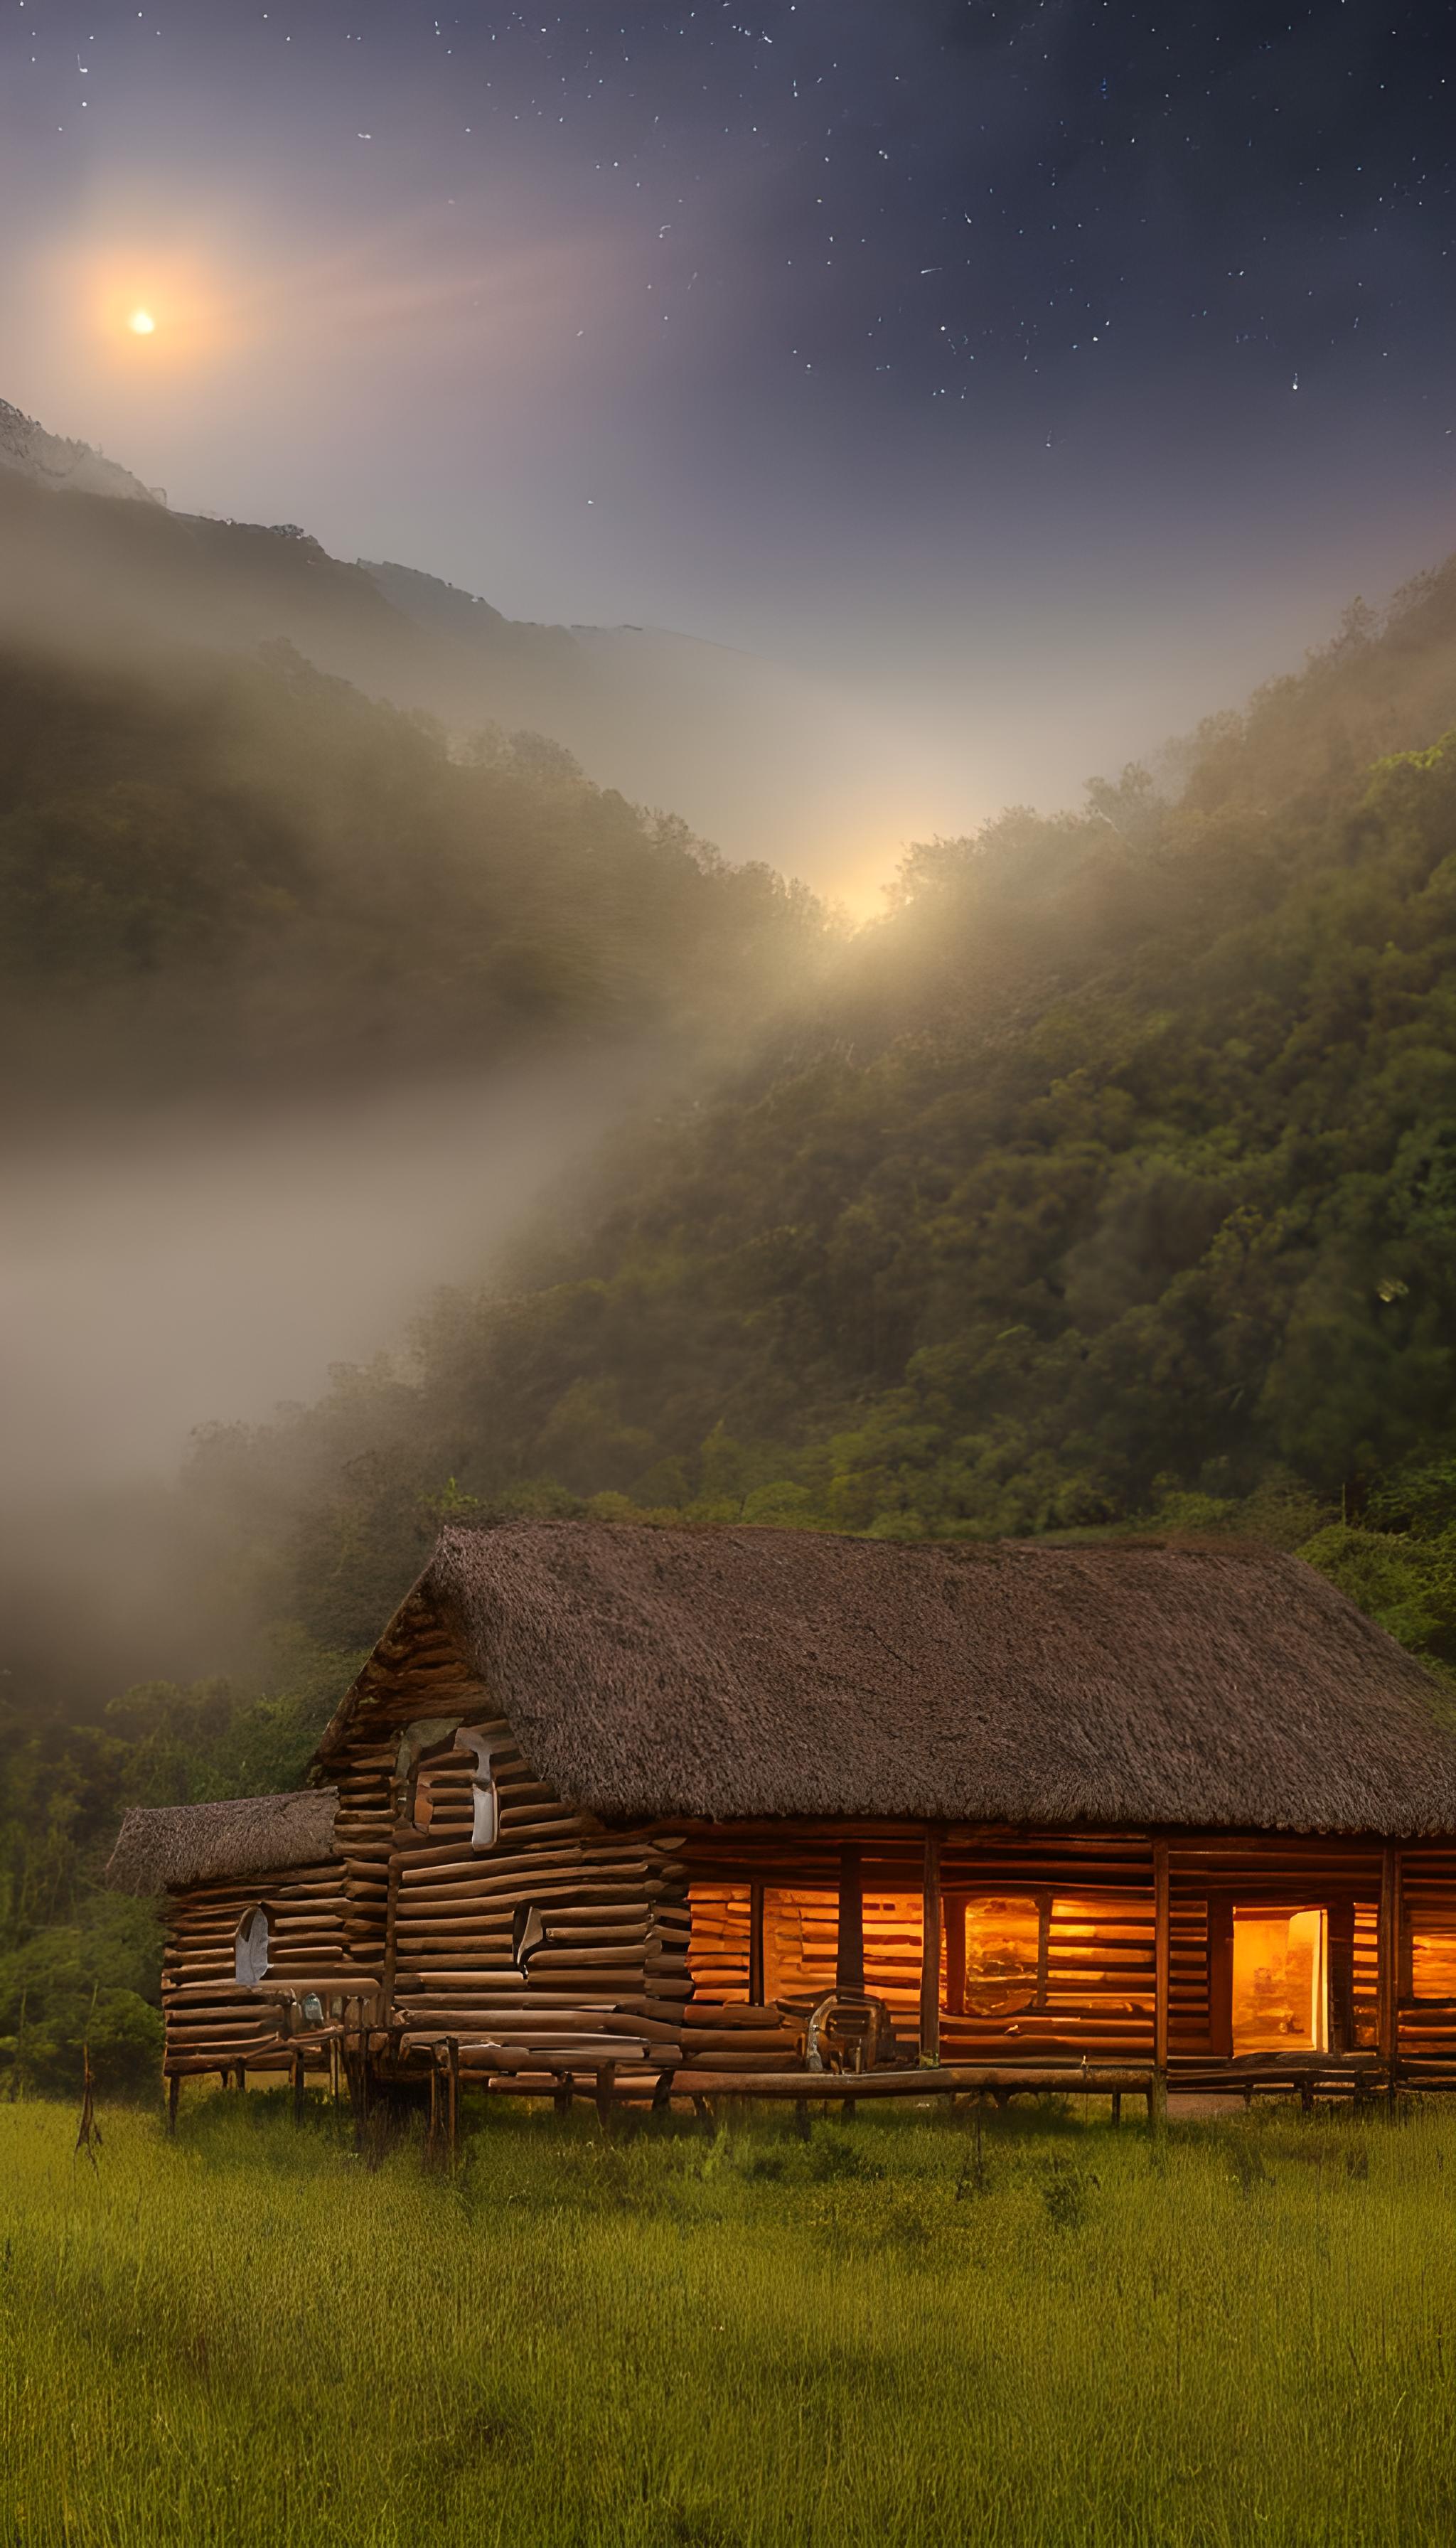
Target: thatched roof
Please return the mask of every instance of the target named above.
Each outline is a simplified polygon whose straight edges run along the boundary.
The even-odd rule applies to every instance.
[[[337,1789],[324,1787],[274,1795],[161,1808],[134,1808],[127,1813],[105,1874],[112,1888],[143,1894],[229,1877],[267,1873],[325,1860],[332,1855]]]
[[[440,1618],[510,1720],[539,1776],[608,1820],[861,1815],[984,1821],[1265,1827],[1405,1834],[1456,1830],[1456,1734],[1442,1718],[1442,1685],[1321,1577],[1292,1555],[1233,1543],[897,1544],[768,1529],[516,1523],[446,1531],[406,1609]],[[319,1753],[326,1765],[345,1726],[388,1686],[378,1666],[345,1701]]]

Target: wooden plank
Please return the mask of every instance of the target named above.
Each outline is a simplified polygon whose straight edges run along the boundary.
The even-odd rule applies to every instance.
[[[1354,1963],[1355,1908],[1352,1897],[1331,1900],[1326,1909],[1329,1973],[1330,2049],[1338,2055],[1354,2050]]]
[[[917,2068],[847,2073],[796,2071],[756,2072],[700,2070],[684,2064],[677,2073],[681,2093],[838,2100],[848,2097],[922,2097],[986,2089],[1025,2093],[1109,2094],[1119,2090],[1147,2091],[1149,2066],[1083,2066],[1071,2063],[1065,2066],[1002,2065],[944,2065],[931,2074]]]
[[[863,1994],[864,1985],[863,1855],[860,1846],[851,1843],[841,1849],[838,1895],[838,1925],[836,1966],[836,1990],[842,1994]]]
[[[1154,1921],[1154,2064],[1160,2070],[1166,2070],[1168,2055],[1170,1977],[1170,1905],[1168,1845],[1166,1840],[1156,1840],[1153,1847]]]
[[[764,1882],[761,1876],[750,1881],[750,1911],[748,2000],[750,2005],[762,2005],[764,1998],[765,1986]]]
[[[1386,2067],[1388,2080],[1394,2082],[1397,2048],[1398,2006],[1399,1907],[1398,1890],[1399,1853],[1394,1843],[1386,1844],[1383,1854],[1377,1939],[1377,2041],[1381,2058]]]
[[[1231,1893],[1211,1896],[1208,1907],[1208,1969],[1210,2048],[1215,2057],[1232,2057],[1232,1982],[1233,1905]]]
[[[928,1832],[925,1841],[922,1891],[922,1950],[919,2008],[919,2048],[922,2062],[932,2064],[940,2062],[940,1997],[942,1907],[939,1832]]]
[[[965,2013],[965,1961],[966,1896],[958,1892],[945,1897],[944,1914],[946,1933],[947,1992],[946,2001],[948,2015],[962,2017]]]

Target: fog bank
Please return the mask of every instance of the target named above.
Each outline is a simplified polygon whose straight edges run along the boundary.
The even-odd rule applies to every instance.
[[[327,1103],[294,1100],[266,1114],[176,1108],[0,1155],[6,1210],[0,1228],[0,1511],[172,1473],[194,1427],[217,1418],[261,1419],[281,1401],[317,1396],[331,1367],[394,1345],[432,1286],[478,1273],[548,1183],[594,1140],[628,1094],[632,1066],[593,1058],[460,1084],[376,1089]]]

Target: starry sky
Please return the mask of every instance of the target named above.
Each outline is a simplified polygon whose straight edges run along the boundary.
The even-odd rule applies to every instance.
[[[105,448],[183,506],[305,524],[338,554],[392,557],[449,576],[516,616],[675,626],[770,658],[851,701],[863,731],[879,722],[906,831],[964,828],[1010,798],[1049,803],[1295,660],[1358,589],[1374,599],[1453,546],[1456,9],[1355,0],[1264,8],[1237,1],[713,0],[442,10],[410,0],[0,0],[0,396]],[[146,339],[124,324],[136,306],[156,315]]]

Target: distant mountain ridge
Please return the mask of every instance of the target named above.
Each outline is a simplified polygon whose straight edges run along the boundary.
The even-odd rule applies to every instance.
[[[864,818],[863,743],[836,702],[806,679],[735,648],[655,628],[566,626],[509,619],[487,600],[435,576],[394,562],[336,559],[297,523],[256,524],[218,513],[170,510],[162,495],[83,442],[65,440],[0,402],[0,635],[131,655],[139,636],[239,651],[286,639],[316,665],[396,705],[431,712],[455,732],[536,730],[564,746],[598,782],[638,802],[674,810],[734,858],[763,857],[794,873],[835,863],[842,834]]]
[[[165,505],[165,491],[146,487],[134,475],[85,442],[54,435],[10,403],[0,399],[0,466],[12,470],[41,486]]]

